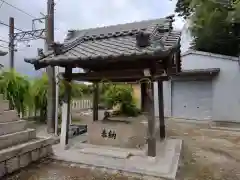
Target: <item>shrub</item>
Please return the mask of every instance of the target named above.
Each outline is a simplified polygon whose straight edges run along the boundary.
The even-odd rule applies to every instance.
[[[137,116],[139,112],[134,102],[133,95],[133,88],[128,85],[112,85],[108,87],[104,94],[104,98],[103,98],[108,107],[112,107],[118,105],[120,105],[120,111],[119,113],[124,115],[131,116]]]

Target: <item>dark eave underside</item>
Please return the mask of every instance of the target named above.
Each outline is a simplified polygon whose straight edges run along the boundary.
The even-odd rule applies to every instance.
[[[65,55],[61,55],[57,57],[54,57],[50,60],[46,60],[39,62],[37,62],[33,63],[35,67],[35,69],[38,69],[43,68],[49,65],[54,66],[63,66],[61,67],[69,66],[83,68],[85,69],[100,70],[108,68],[120,66],[124,68],[130,68],[134,66],[139,66],[147,64],[152,60],[160,60],[165,58],[169,56],[169,54],[174,50],[172,49],[171,49],[163,51],[160,49],[158,49],[154,51],[144,51],[140,53],[125,54],[121,54],[118,56],[111,56],[105,57],[101,56],[95,57],[93,58],[89,57],[86,59],[81,59],[75,56],[70,56],[66,57]],[[142,64],[137,64],[137,63],[141,63]]]
[[[112,71],[114,70],[108,71],[103,72],[105,73],[100,72],[96,72],[78,73],[74,73],[71,75],[71,79],[75,81],[92,82],[137,82],[151,77],[148,77],[144,76],[143,70],[131,69],[133,70]],[[159,79],[164,80],[168,80],[168,77],[164,75],[163,76],[163,71],[157,71],[152,77],[153,80],[157,80]],[[65,74],[63,73],[59,75],[61,76],[59,77],[64,78],[65,76]]]
[[[145,76],[142,70],[132,69],[134,70],[130,70],[114,71],[113,70],[102,72],[97,72],[77,73],[73,73],[71,77],[71,79],[75,81],[90,82],[129,82],[133,83],[145,81],[147,80],[145,79],[150,77]],[[199,78],[206,77],[212,77],[216,76],[220,72],[220,68],[215,68],[213,69],[202,69],[190,70],[186,70],[178,74],[172,75],[173,80],[176,79],[189,78],[194,77],[201,77]],[[152,80],[155,81],[159,80],[168,81],[170,77],[168,77],[163,74],[164,72],[160,69],[162,68],[158,68],[158,71],[152,76]],[[65,77],[64,73],[61,73],[61,78]]]
[[[208,76],[213,77],[219,74],[220,70],[219,68],[211,68],[207,69],[198,69],[188,70],[184,70],[175,76],[178,77],[189,77],[204,76]]]

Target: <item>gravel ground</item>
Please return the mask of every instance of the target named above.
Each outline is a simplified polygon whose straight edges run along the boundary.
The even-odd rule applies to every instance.
[[[207,128],[202,126],[188,123],[179,123],[170,120],[167,124],[167,136],[170,138],[180,138],[184,140],[182,155],[176,180],[240,180],[240,133],[223,131],[214,131],[207,129],[200,129],[202,128]],[[90,169],[75,167],[71,167],[71,164],[66,165],[49,161],[44,161],[37,164],[34,164],[27,168],[11,176],[6,180],[91,180],[104,180],[102,179],[109,180],[137,180],[136,178],[130,177],[119,173],[113,174],[104,173],[101,171],[94,169]]]
[[[18,172],[5,179],[6,180],[141,180],[133,177],[128,177],[123,174],[119,173],[107,173],[96,169],[84,168],[79,168],[78,166],[74,166],[71,164],[58,162],[56,161],[54,162],[49,159],[44,159],[43,161],[36,164],[32,164],[32,165],[24,169],[20,172]]]
[[[177,180],[240,180],[240,133],[228,131],[215,131],[207,129],[202,129],[201,125],[197,125],[182,123],[178,123],[169,121],[167,129],[168,136],[182,138],[184,142],[181,161],[178,172],[177,176]]]

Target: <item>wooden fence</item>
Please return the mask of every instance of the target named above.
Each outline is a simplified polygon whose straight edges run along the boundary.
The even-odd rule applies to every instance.
[[[72,111],[78,111],[90,109],[93,107],[92,100],[90,99],[83,99],[79,100],[72,100],[72,106],[71,104]]]
[[[72,102],[71,107],[71,111],[73,112],[77,112],[85,110],[90,109],[93,107],[92,100],[93,99],[73,99]],[[24,116],[25,118],[30,117],[31,117],[35,116],[34,112],[29,110],[26,110],[26,112]],[[59,111],[57,112],[61,112],[60,108],[61,108],[59,105]],[[23,118],[23,115],[20,115],[21,118]],[[37,115],[39,115],[39,112],[37,112]]]

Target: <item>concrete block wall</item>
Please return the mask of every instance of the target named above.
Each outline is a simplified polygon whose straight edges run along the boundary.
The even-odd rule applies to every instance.
[[[54,143],[54,139],[50,138],[37,138],[35,129],[26,129],[27,121],[19,119],[18,113],[14,110],[9,110],[9,102],[2,99],[3,95],[0,95],[0,180],[4,176],[28,165],[32,162],[40,159],[47,156],[52,153],[52,149],[51,145]]]

